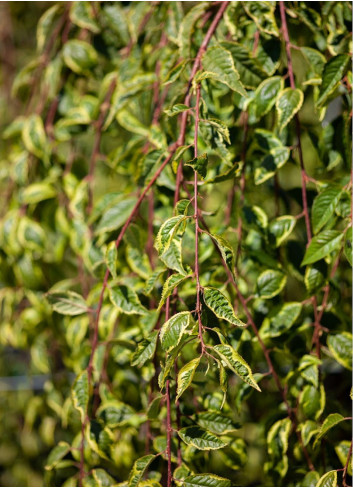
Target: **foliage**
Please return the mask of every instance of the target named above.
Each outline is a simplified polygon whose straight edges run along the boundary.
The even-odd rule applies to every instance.
[[[3,193],[0,232],[1,367],[4,377],[24,373],[41,381],[35,390],[14,390],[1,399],[1,485],[18,485],[31,479],[30,460],[42,460],[36,481],[52,486],[152,486],[345,485],[351,475],[350,406],[351,352],[350,315],[351,216],[350,141],[351,107],[350,34],[351,8],[348,2],[83,2],[52,3],[37,23],[37,51],[12,82],[12,94],[23,108],[3,132],[0,172]],[[16,460],[27,460],[22,474]]]

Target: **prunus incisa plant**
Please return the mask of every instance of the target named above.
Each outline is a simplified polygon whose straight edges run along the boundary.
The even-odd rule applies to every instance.
[[[35,457],[42,457],[43,484],[57,486],[235,486],[347,486],[351,480],[351,357],[350,306],[352,250],[351,205],[351,4],[345,2],[83,2],[53,3],[38,22],[36,54],[14,79],[12,95],[23,103],[23,112],[5,129],[1,166],[2,203],[0,245],[1,348],[5,351],[29,351],[27,369],[32,375],[47,374],[45,386],[21,404],[9,394],[2,402],[0,439],[25,459],[33,456],[28,447],[28,436],[39,446]],[[11,459],[5,463],[8,480],[16,480]],[[7,425],[8,412],[15,421]],[[18,428],[22,436],[10,437]]]

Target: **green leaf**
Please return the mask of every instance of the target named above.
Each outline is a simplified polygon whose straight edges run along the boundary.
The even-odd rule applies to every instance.
[[[258,62],[252,55],[250,51],[245,46],[235,42],[224,41],[220,44],[230,52],[233,58],[234,63],[235,67],[239,73],[241,81],[246,88],[257,88],[260,83],[265,76],[260,64]]]
[[[283,215],[271,221],[268,227],[269,238],[271,243],[278,247],[287,239],[292,232],[295,226],[297,221],[293,216],[287,215]]]
[[[310,70],[313,70],[317,75],[321,76],[326,60],[325,56],[319,51],[315,49],[308,47],[301,47],[301,51],[307,59],[309,63],[310,67]]]
[[[39,115],[32,115],[26,119],[23,125],[22,136],[23,142],[27,150],[39,158],[44,158],[47,148],[47,142],[46,135],[43,122]]]
[[[36,252],[41,254],[44,251],[46,243],[46,235],[44,230],[39,223],[33,220],[23,216],[20,220],[18,228],[18,240],[21,245],[25,248]]]
[[[36,37],[37,41],[37,49],[39,52],[42,51],[45,45],[48,40],[55,21],[59,14],[62,9],[62,6],[58,4],[54,4],[52,7],[45,11],[43,15],[40,18],[37,25]]]
[[[196,171],[203,179],[206,178],[207,173],[208,157],[207,153],[205,153],[185,163],[185,165],[192,167],[194,171]]]
[[[277,295],[282,291],[286,284],[287,278],[283,273],[275,270],[267,270],[263,272],[258,276],[256,285],[258,293],[261,298],[267,299],[271,298]]]
[[[83,29],[86,29],[94,33],[99,33],[100,29],[94,17],[94,12],[91,4],[87,1],[80,1],[76,2],[73,2],[70,11],[70,18],[72,22]]]
[[[251,369],[245,360],[229,345],[221,345],[221,344],[213,347],[214,350],[231,370],[243,380],[255,389],[261,392],[261,390],[254,378]]]
[[[311,385],[306,385],[303,390],[301,394],[299,399],[300,407],[302,408],[304,415],[308,418],[316,420],[320,417],[324,409],[326,400],[325,395],[325,391],[322,385],[321,385],[319,390],[315,387]]]
[[[113,231],[121,227],[126,221],[129,217],[138,199],[132,198],[126,198],[111,207],[104,213],[97,226],[95,231],[97,234],[101,234],[105,232]]]
[[[347,461],[350,450],[351,441],[345,440],[343,440],[335,446],[335,451],[343,467],[344,467]],[[347,470],[347,474],[351,476],[352,476],[352,453],[349,458],[349,460]]]
[[[163,286],[162,293],[162,295],[158,306],[158,310],[160,310],[164,304],[166,300],[173,292],[176,287],[177,287],[188,278],[191,276],[187,275],[187,276],[177,273],[170,275],[166,281]]]
[[[271,456],[275,459],[281,459],[288,449],[288,440],[292,425],[292,424],[289,418],[285,418],[278,421],[273,425],[268,432],[267,439],[268,451]]]
[[[117,274],[116,270],[117,264],[117,250],[115,241],[111,241],[113,242],[110,242],[106,249],[105,256],[105,260],[108,268],[113,278],[117,278]]]
[[[328,415],[326,419],[324,421],[318,434],[317,439],[318,440],[325,436],[328,431],[333,427],[340,423],[342,421],[344,421],[344,417],[341,415],[337,413],[333,413],[329,415]]]
[[[303,103],[304,97],[303,92],[299,89],[286,88],[280,93],[279,97],[276,102],[276,106],[278,117],[278,121],[279,131],[281,132],[294,116],[300,109]]]
[[[157,419],[160,413],[161,406],[161,402],[165,399],[165,396],[159,393],[150,403],[148,406],[147,411],[147,416],[148,420]]]
[[[187,110],[190,110],[190,107],[184,104],[175,104],[169,109],[164,110],[164,111],[168,117],[173,117]]]
[[[184,275],[188,274],[187,273],[184,268],[182,261],[182,237],[176,236],[170,243],[170,245],[166,251],[160,256],[161,261],[166,265],[169,269],[174,270],[180,274]]]
[[[204,184],[220,183],[221,182],[233,179],[235,177],[240,175],[241,167],[242,169],[241,164],[238,162],[231,167],[225,171],[219,174],[214,177],[205,180]]]
[[[66,42],[64,45],[62,53],[65,64],[74,72],[80,75],[86,73],[97,64],[98,60],[97,53],[93,46],[86,42],[81,40],[74,39]]]
[[[104,17],[110,29],[118,35],[119,39],[124,45],[128,45],[130,41],[129,25],[126,16],[125,9],[119,4],[115,2],[114,4],[104,4]]]
[[[214,234],[212,234],[212,240],[216,241],[217,246],[221,253],[221,256],[231,272],[233,273],[235,265],[235,260],[234,251],[231,245],[226,239],[221,236]]]
[[[197,426],[192,426],[190,427],[182,428],[178,433],[181,439],[188,445],[190,445],[200,450],[216,450],[227,446],[230,442],[224,442],[217,436]]]
[[[340,80],[342,79],[349,67],[351,62],[349,54],[340,54],[333,57],[325,64],[322,75],[322,81],[321,85],[318,99],[316,103],[318,107],[322,107],[328,100],[330,96],[335,90],[339,84]]]
[[[269,78],[260,83],[260,84],[255,91],[254,97],[250,103],[249,110],[249,117],[255,117],[255,119],[258,119],[265,115],[269,112],[276,102],[278,95],[282,90],[284,86],[283,78],[279,76],[274,76],[276,77]]]
[[[312,221],[314,234],[318,233],[321,229],[327,222],[334,213],[339,201],[342,194],[342,189],[337,187],[330,186],[330,187],[326,189],[319,193],[314,200],[312,208]]]
[[[170,246],[172,241],[179,229],[182,223],[184,223],[188,218],[182,215],[178,215],[169,219],[163,223],[158,232],[157,236],[155,240],[155,247],[159,254],[159,255],[163,255],[167,251]]]
[[[320,259],[324,258],[337,249],[340,245],[343,238],[343,234],[341,232],[333,230],[325,230],[313,238],[308,247],[305,253],[301,266],[310,264],[320,260]]]
[[[138,366],[140,369],[144,365],[147,360],[152,359],[156,349],[157,340],[158,336],[158,331],[152,331],[147,338],[143,340],[138,344],[136,349],[132,356],[131,361],[131,366]]]
[[[240,427],[238,425],[236,426],[230,418],[217,412],[207,411],[196,414],[195,419],[196,422],[200,427],[220,435],[233,432]]]
[[[103,469],[99,468],[97,469],[93,469],[92,471],[92,475],[97,484],[97,487],[109,487],[116,486],[116,481]]]
[[[198,20],[204,13],[208,7],[208,2],[199,2],[194,6],[193,6],[183,18],[180,24],[178,35],[178,44],[180,48],[180,58],[186,58],[190,57],[190,51],[192,44],[191,39],[194,32],[196,24]]]
[[[326,280],[327,272],[327,267],[326,263],[322,260],[312,265],[307,267],[304,278],[304,282],[306,287],[309,294],[313,294],[315,292],[319,291],[323,286]]]
[[[353,265],[352,260],[352,247],[353,237],[352,232],[353,234],[352,227],[349,227],[346,232],[345,235],[344,249],[344,253],[347,259],[351,266]]]
[[[270,178],[288,161],[290,154],[289,148],[283,146],[271,149],[269,152],[261,162],[259,167],[255,168],[254,179],[256,186],[266,181]]]
[[[137,487],[143,476],[148,467],[151,463],[157,456],[158,455],[146,455],[136,460],[131,471],[129,475],[128,484],[129,487]]]
[[[259,1],[255,2],[248,2],[244,3],[244,8],[246,12],[251,18],[255,23],[258,29],[272,36],[279,36],[279,31],[276,23],[275,16],[275,6],[272,2],[264,1]]]
[[[327,344],[330,351],[337,362],[344,367],[352,371],[352,334],[348,332],[343,332],[336,335],[329,334],[327,340]]]
[[[271,337],[275,337],[279,336],[289,330],[298,318],[302,308],[302,304],[298,302],[289,302],[281,305],[275,308],[268,317],[266,317],[260,330],[260,334],[262,338]]]
[[[311,420],[306,420],[301,426],[301,433],[302,439],[304,446],[308,445],[312,437],[319,431],[317,423]]]
[[[115,428],[127,425],[133,420],[136,415],[132,407],[125,404],[119,401],[114,400],[110,400],[102,403],[99,407],[97,411],[97,416],[103,421],[106,426],[111,428]]]
[[[177,385],[177,395],[176,400],[178,400],[185,391],[190,385],[192,381],[197,368],[200,362],[200,357],[192,360],[185,365],[181,368],[178,374]]]
[[[200,474],[195,474],[187,476],[183,481],[183,486],[188,487],[230,487],[231,483],[229,479],[226,479],[216,475],[208,473],[204,473]]]
[[[226,85],[234,91],[245,97],[247,96],[246,92],[240,80],[240,76],[235,67],[233,58],[230,52],[220,46],[213,46],[208,48],[202,59],[202,64],[209,77]]]
[[[240,320],[235,316],[233,308],[228,300],[218,289],[209,287],[204,287],[203,292],[204,299],[205,303],[213,312],[219,319],[224,319],[234,325],[241,327],[247,326]]]
[[[88,403],[89,399],[89,391],[88,374],[86,369],[77,377],[72,388],[73,403],[75,407],[80,413],[81,417],[81,421],[84,422],[87,412]]]
[[[123,312],[125,314],[137,314],[142,315],[146,314],[147,310],[142,305],[135,291],[130,287],[122,285],[116,285],[109,288],[109,294],[111,302],[117,307],[119,311]]]
[[[54,447],[49,454],[46,462],[45,469],[48,470],[52,470],[59,462],[61,460],[69,453],[71,449],[70,445],[66,442],[62,441],[60,441],[57,446]]]
[[[316,485],[316,487],[337,487],[337,472],[335,469],[324,474],[319,480]]]
[[[186,330],[190,325],[192,317],[189,312],[180,312],[171,317],[168,321],[164,323],[160,330],[160,337],[161,345],[164,351],[168,352],[174,348],[178,345],[183,335]]]
[[[52,309],[60,314],[71,316],[74,316],[88,312],[88,307],[83,297],[77,293],[72,291],[64,291],[60,292],[50,292],[46,295],[49,302],[52,306]]]

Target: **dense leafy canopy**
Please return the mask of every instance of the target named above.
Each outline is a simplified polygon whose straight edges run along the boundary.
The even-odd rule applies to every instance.
[[[1,370],[5,378],[23,374],[39,381],[38,387],[4,384],[6,395],[1,398],[0,485],[107,486],[223,486],[288,485],[331,486],[346,484],[351,476],[350,397],[352,358],[350,315],[352,229],[350,161],[351,105],[350,37],[351,5],[347,2],[81,2],[54,3],[42,14],[37,27],[37,48],[12,81],[12,97],[17,110],[2,132],[0,250]],[[1,67],[5,93],[6,67]]]

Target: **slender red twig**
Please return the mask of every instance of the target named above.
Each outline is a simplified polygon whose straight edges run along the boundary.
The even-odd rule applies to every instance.
[[[347,458],[343,471],[343,481],[342,483],[344,487],[348,487],[348,484],[346,483],[346,479],[348,468],[349,462],[352,455],[353,440],[351,440],[350,448],[349,449]]]
[[[114,78],[110,84],[104,100],[100,108],[99,116],[95,124],[96,130],[94,142],[89,165],[89,170],[88,174],[86,178],[88,181],[88,198],[87,213],[88,215],[92,212],[93,198],[93,179],[96,163],[99,153],[100,146],[102,135],[102,130],[106,115],[110,107],[110,100],[113,94],[114,90],[116,86],[116,79]]]
[[[183,145],[185,140],[187,118],[188,114],[187,111],[182,114],[179,136],[176,142],[169,146],[168,151],[168,155],[143,191],[141,191],[138,199],[127,220],[121,230],[115,242],[116,249],[118,249],[127,230],[146,195],[152,187],[163,170],[171,160],[176,149]],[[218,11],[210,26],[200,47],[192,68],[190,76],[184,101],[185,105],[190,106],[190,101],[191,95],[190,90],[192,85],[192,81],[200,65],[202,55],[207,48],[208,44],[218,25],[229,2],[221,2],[221,6]],[[88,382],[91,383],[93,368],[93,361],[96,350],[98,346],[98,328],[101,311],[110,273],[108,267],[105,273],[97,307],[91,346],[91,353],[87,369],[88,375]],[[82,450],[80,460],[80,467],[84,466],[84,454]],[[88,417],[86,417],[83,426],[83,432],[86,426]],[[169,304],[169,299],[166,303]]]
[[[301,127],[298,114],[296,113],[294,117],[296,127],[297,143],[299,159],[301,171],[301,184],[303,209],[306,227],[307,239],[307,247],[310,243],[312,238],[310,218],[307,196],[307,190],[306,186],[308,178],[305,169],[301,139]],[[291,52],[291,46],[286,18],[285,5],[284,1],[279,2],[283,36],[285,43],[289,79],[291,88],[296,89]],[[313,343],[315,344],[317,357],[320,358],[321,354],[320,336],[321,330],[320,323],[318,319],[317,304],[316,295],[313,299],[313,306],[315,322],[313,337]]]

